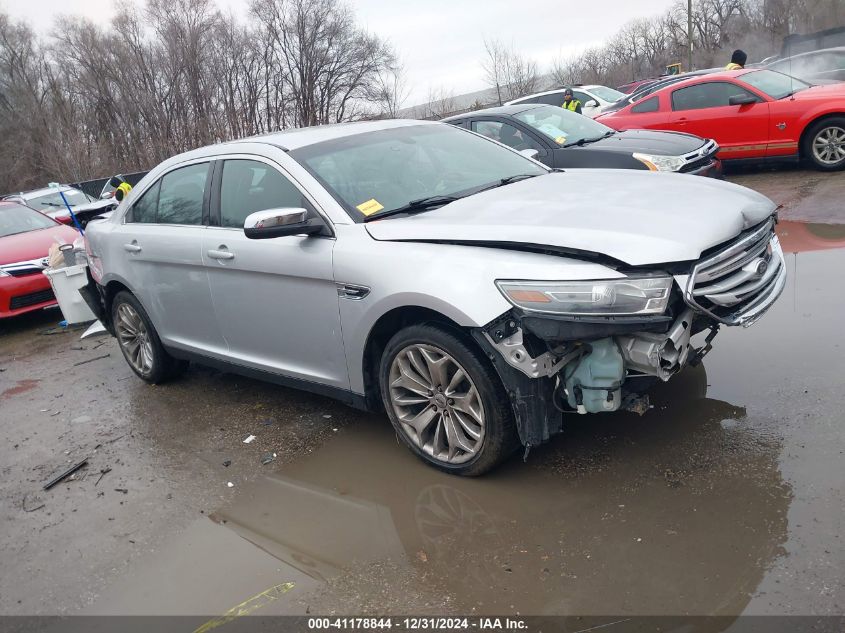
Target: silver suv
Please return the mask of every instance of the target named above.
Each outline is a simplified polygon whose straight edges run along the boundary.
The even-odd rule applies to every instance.
[[[86,235],[90,266],[102,304],[100,313],[136,375],[154,384],[173,376],[190,360],[335,397],[353,406],[386,411],[399,436],[421,459],[448,472],[473,476],[489,470],[521,445],[529,449],[561,431],[565,412],[595,413],[643,404],[638,393],[653,380],[665,380],[705,353],[719,325],[750,325],[776,300],[786,280],[783,257],[774,232],[775,204],[757,193],[724,182],[673,174],[615,170],[554,171],[503,145],[446,124],[411,121],[380,121],[287,131],[203,148],[169,159],[147,174],[109,218],[91,222]],[[702,349],[691,346],[691,335],[710,331]]]

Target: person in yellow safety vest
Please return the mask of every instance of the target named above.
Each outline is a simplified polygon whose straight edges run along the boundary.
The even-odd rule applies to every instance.
[[[730,63],[725,67],[725,70],[739,70],[744,69],[745,64],[747,60],[747,54],[743,51],[738,49],[733,52]]]
[[[582,115],[582,106],[579,100],[575,99],[571,88],[566,88],[564,91],[564,101],[561,107],[563,108]]]
[[[132,190],[132,186],[119,175],[112,178],[110,184],[115,187],[114,199],[120,202],[124,199],[127,194]]]

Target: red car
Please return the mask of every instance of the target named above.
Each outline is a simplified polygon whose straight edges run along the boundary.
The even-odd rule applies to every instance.
[[[57,241],[61,243],[71,243],[80,235],[77,231],[56,221],[37,211],[17,203],[0,201],[0,318],[9,317],[56,305],[56,301],[48,278],[41,273],[45,267],[50,246]]]
[[[716,140],[720,147],[718,157],[724,160],[781,158],[788,157],[808,159],[819,169],[829,171],[845,169],[845,83],[814,86],[789,76],[769,70],[754,69],[707,74],[674,84],[615,112],[599,115],[596,119],[617,130],[643,128],[685,132]]]

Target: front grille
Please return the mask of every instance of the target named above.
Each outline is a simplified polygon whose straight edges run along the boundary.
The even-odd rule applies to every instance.
[[[53,291],[50,289],[28,294],[16,296],[11,298],[9,306],[10,311],[50,301],[54,301],[55,297]]]
[[[703,146],[696,151],[683,157],[686,162],[679,170],[680,173],[687,173],[704,167],[712,163],[719,148],[714,140],[710,140]]]
[[[688,281],[684,296],[688,305],[726,324],[749,324],[758,318],[775,300],[782,290],[785,282],[785,264],[778,240],[774,233],[774,221],[770,219],[742,234],[729,245],[707,256],[696,264]]]
[[[44,269],[38,266],[30,266],[26,267],[23,267],[4,269],[5,272],[14,277],[20,277],[34,274],[41,273]]]
[[[20,277],[40,273],[47,267],[47,263],[46,258],[39,260],[32,260],[0,265],[0,270],[14,277]]]

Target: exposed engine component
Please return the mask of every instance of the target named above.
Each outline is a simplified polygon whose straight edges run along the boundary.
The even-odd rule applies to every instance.
[[[513,333],[496,341],[486,330],[483,334],[487,339],[501,354],[507,363],[530,378],[536,378],[552,376],[581,352],[576,351],[559,358],[548,351],[533,358],[523,344],[523,331],[516,327]],[[500,330],[493,334],[499,334]]]
[[[594,413],[617,410],[621,403],[621,388],[625,375],[624,359],[615,341],[611,338],[605,338],[590,343],[590,351],[573,363],[574,368],[567,367],[564,373],[565,377],[564,381],[568,404],[580,413]]]
[[[629,336],[620,336],[616,338],[625,360],[626,367],[645,374],[655,375],[665,382],[686,364],[689,353],[693,314],[692,310],[686,309],[674,322],[667,334],[639,333]]]

